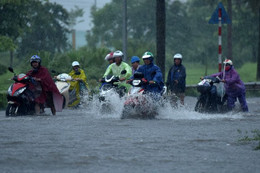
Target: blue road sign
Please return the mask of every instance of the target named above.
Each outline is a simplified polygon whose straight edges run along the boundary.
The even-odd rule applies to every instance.
[[[221,21],[224,25],[225,23],[230,24],[231,22],[231,21],[222,3],[220,2],[215,10],[212,15],[210,21],[209,19],[209,24],[218,24],[219,20],[218,19],[218,13],[220,7],[221,9]]]

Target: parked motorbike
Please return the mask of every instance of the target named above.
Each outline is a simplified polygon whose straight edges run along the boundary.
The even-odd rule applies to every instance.
[[[11,79],[15,81],[14,82],[8,89],[7,96],[8,104],[6,110],[6,116],[28,115],[30,115],[34,114],[35,110],[34,109],[35,104],[34,99],[41,94],[42,90],[41,86],[38,82],[34,81],[31,77],[23,73],[16,75],[13,70],[13,68],[9,67],[8,70],[13,73],[14,73],[14,77]],[[35,90],[33,91],[29,89],[29,84],[31,83],[33,82],[35,86]],[[43,107],[42,106],[41,111],[43,111]]]
[[[126,99],[124,103],[124,107],[121,118],[124,119],[128,118],[149,119],[154,119],[157,114],[157,109],[160,104],[160,102],[163,98],[162,96],[155,104],[155,101],[151,96],[147,94],[143,86],[148,85],[148,81],[145,80],[143,74],[138,72],[134,74],[134,76],[133,80],[128,83],[132,85],[132,86],[129,91]],[[165,86],[161,94],[164,95],[166,94],[166,88]]]
[[[199,96],[195,106],[195,110],[196,112],[205,113],[221,113],[226,112],[228,111],[227,106],[227,97],[225,94],[223,83],[220,83],[220,79],[217,77],[207,77],[198,83],[197,87],[197,91],[200,92],[200,96]]]

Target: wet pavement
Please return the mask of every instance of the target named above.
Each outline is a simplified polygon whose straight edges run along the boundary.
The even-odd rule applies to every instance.
[[[192,97],[186,97],[185,101],[187,105],[176,110],[167,105],[159,110],[159,114],[156,120],[120,119],[123,103],[121,99],[115,104],[116,111],[109,114],[99,112],[100,107],[98,102],[89,103],[76,110],[65,110],[53,117],[47,109],[46,115],[40,116],[5,117],[5,111],[0,111],[0,164],[1,172],[105,172],[107,173],[124,172],[211,172],[258,173],[260,169],[260,150],[253,150],[258,145],[258,141],[250,141],[244,142],[238,141],[246,136],[253,137],[252,131],[257,129],[260,130],[260,98],[247,98],[250,111],[249,113],[243,113],[233,112],[225,114],[201,114],[193,111],[196,99]]]

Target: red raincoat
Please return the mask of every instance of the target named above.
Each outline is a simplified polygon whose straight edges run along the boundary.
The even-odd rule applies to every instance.
[[[52,93],[53,103],[57,112],[61,112],[62,110],[63,99],[61,94],[60,93],[48,71],[47,68],[40,66],[40,67],[37,72],[31,70],[26,74],[33,77],[41,79],[40,83],[42,88],[42,91],[39,97],[35,98],[35,102],[40,104],[44,104],[46,101],[47,97],[47,93]]]

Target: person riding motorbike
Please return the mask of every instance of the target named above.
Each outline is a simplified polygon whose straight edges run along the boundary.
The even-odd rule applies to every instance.
[[[174,64],[170,69],[168,73],[167,83],[167,88],[169,88],[169,94],[171,102],[173,106],[177,106],[177,98],[181,99],[180,100],[181,105],[184,105],[184,101],[186,84],[186,70],[184,66],[183,64],[182,66],[182,55],[178,53],[173,56]]]
[[[132,75],[134,75],[134,73],[138,70],[141,65],[140,64],[140,58],[137,56],[132,56],[131,60],[132,68]]]
[[[227,59],[223,62],[224,66],[224,71],[214,74],[213,74],[209,76],[215,77],[219,77],[224,84],[225,89],[227,97],[227,105],[229,110],[231,110],[235,107],[235,103],[237,99],[237,97],[239,101],[243,112],[248,112],[248,108],[245,95],[246,95],[246,93],[245,86],[236,70],[235,70],[233,66],[233,62],[229,59]]]
[[[111,72],[114,76],[119,77],[120,83],[118,85],[121,90],[122,88],[122,92],[125,92],[132,86],[128,84],[127,85],[126,80],[130,78],[132,74],[132,70],[130,66],[127,63],[123,62],[123,52],[119,50],[118,50],[113,53],[113,58],[115,58],[115,63],[112,64],[107,68],[105,74],[104,72],[103,78],[104,78],[110,74]],[[127,71],[123,74],[122,73],[123,71]]]
[[[108,61],[109,65],[115,62],[115,60],[113,56],[113,52],[110,52],[110,53],[106,55],[105,60]]]
[[[61,112],[62,110],[63,99],[52,78],[48,71],[46,67],[41,66],[41,58],[37,55],[33,55],[30,59],[30,63],[32,68],[28,73],[27,71],[27,75],[31,76],[33,80],[39,82],[42,88],[42,92],[40,94],[36,99],[35,97],[35,114],[40,114],[41,110],[44,110],[40,108],[44,108],[44,106],[45,102],[49,108],[50,106],[52,114],[55,115],[57,110],[57,112]],[[33,81],[30,85],[31,91],[35,91],[36,86],[32,83],[36,83],[34,82]]]
[[[74,107],[80,104],[80,96],[81,92],[84,92],[84,90],[88,90],[88,85],[86,77],[84,70],[80,68],[80,65],[78,61],[73,61],[72,64],[72,69],[70,73],[69,74],[72,78],[74,80],[68,81],[70,84],[70,90],[69,88],[70,93],[75,91],[76,98],[71,100],[73,101],[67,106],[72,107]],[[72,95],[71,93],[70,95]]]
[[[147,80],[148,84],[144,86],[145,91],[149,94],[153,96],[152,97],[156,99],[160,97],[162,93],[164,85],[161,69],[158,66],[154,65],[153,61],[154,57],[152,53],[150,52],[145,52],[142,57],[143,61],[144,61],[144,65],[143,65],[136,71],[139,72],[140,72],[144,74],[144,79],[142,80]]]

